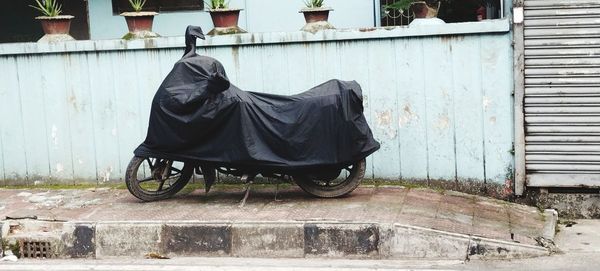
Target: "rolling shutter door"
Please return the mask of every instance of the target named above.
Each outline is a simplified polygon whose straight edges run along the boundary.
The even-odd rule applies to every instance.
[[[524,22],[525,88],[524,108],[525,114],[525,154],[527,181],[527,186],[551,187],[600,186],[600,0],[525,0]]]

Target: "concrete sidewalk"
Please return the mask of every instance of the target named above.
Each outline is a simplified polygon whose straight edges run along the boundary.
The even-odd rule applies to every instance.
[[[220,185],[206,196],[201,190],[189,191],[169,200],[147,203],[136,200],[127,190],[107,188],[76,190],[24,190],[0,189],[0,218],[8,217],[3,224],[3,237],[5,241],[18,242],[47,239],[53,244],[53,257],[82,257],[141,256],[151,251],[173,256],[305,257],[410,258],[464,259],[469,257],[498,258],[529,257],[549,254],[547,249],[538,246],[539,237],[553,238],[554,220],[535,208],[451,191],[434,191],[429,189],[396,187],[361,187],[347,197],[339,199],[318,199],[309,196],[294,186],[278,189],[274,185],[254,186],[246,203],[242,207],[243,188]]]

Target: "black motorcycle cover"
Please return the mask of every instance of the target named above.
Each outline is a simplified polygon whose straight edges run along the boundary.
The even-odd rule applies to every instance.
[[[153,157],[183,161],[196,161],[236,167],[260,167],[293,169],[329,165],[348,165],[369,155],[379,149],[380,145],[374,138],[363,114],[361,87],[354,81],[331,80],[300,94],[288,96],[243,91],[230,83],[220,62],[210,57],[196,55],[195,50],[195,37],[203,38],[200,28],[190,26],[186,32],[186,52],[165,79],[155,95],[152,104],[147,139],[133,152],[138,156]]]

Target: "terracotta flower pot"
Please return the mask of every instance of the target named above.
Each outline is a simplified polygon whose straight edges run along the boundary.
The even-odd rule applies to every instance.
[[[35,18],[40,21],[42,27],[45,34],[39,41],[47,41],[49,42],[74,40],[74,38],[69,35],[71,20],[75,17],[70,15],[61,15],[52,17],[46,16],[39,16]]]
[[[238,25],[239,17],[239,16],[241,9],[227,9],[219,10],[221,9],[210,10],[210,15],[212,20],[215,27],[234,27]]]
[[[227,34],[246,33],[246,31],[242,29],[238,26],[239,17],[241,9],[213,9],[209,11],[214,27],[207,35],[222,35]]]
[[[158,37],[160,36],[152,31],[153,26],[153,22],[154,16],[159,14],[155,12],[124,12],[119,15],[124,16],[126,21],[129,32],[122,39],[130,39],[149,38]]]
[[[306,25],[300,30],[315,33],[321,30],[332,29],[336,29],[328,21],[329,14],[333,9],[326,7],[322,7],[318,8],[304,8],[298,12],[303,13],[306,23]]]
[[[323,22],[324,22],[328,21],[329,13],[329,12],[333,10],[329,8],[316,8],[312,9],[304,9],[300,11],[304,15],[306,23]]]
[[[58,16],[51,17],[45,16],[40,16],[35,18],[40,20],[43,29],[45,34],[69,34],[70,29],[71,21],[74,17],[69,15],[62,15]]]

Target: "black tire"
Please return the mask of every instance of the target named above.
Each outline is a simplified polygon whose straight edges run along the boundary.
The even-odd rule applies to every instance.
[[[161,163],[167,163],[162,165],[165,171],[167,166],[170,166],[169,177],[163,180],[160,178],[156,178],[152,166],[152,158],[135,156],[131,160],[127,168],[125,179],[127,187],[131,194],[137,198],[144,201],[154,201],[166,199],[171,197],[181,190],[189,181],[193,173],[193,166],[186,164],[185,163],[181,169],[179,169],[171,165],[172,161],[161,159],[155,159],[155,166]],[[151,177],[148,177],[138,181],[138,172],[141,165],[146,161],[149,165]],[[154,191],[143,186],[149,186],[154,184],[145,184],[152,182],[157,182],[158,188]],[[164,188],[164,186],[168,181],[168,186]]]
[[[344,179],[334,185],[329,185],[329,181],[322,181],[316,180],[308,175],[293,175],[292,177],[298,186],[308,193],[314,196],[324,198],[331,198],[340,197],[349,194],[358,187],[364,176],[366,168],[366,162],[364,158],[351,166],[349,170],[349,175]]]

